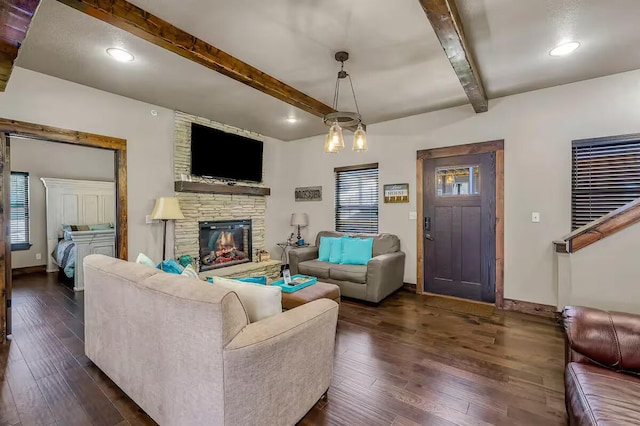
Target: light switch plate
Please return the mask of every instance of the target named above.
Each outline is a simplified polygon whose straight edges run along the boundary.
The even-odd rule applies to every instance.
[[[417,220],[417,212],[413,211],[411,212],[409,212],[409,220]]]
[[[153,220],[152,220],[150,215],[146,215],[145,218],[146,225],[147,224],[152,224],[153,222]]]
[[[540,221],[540,213],[538,212],[532,212],[531,217],[531,221],[534,223],[539,223]]]

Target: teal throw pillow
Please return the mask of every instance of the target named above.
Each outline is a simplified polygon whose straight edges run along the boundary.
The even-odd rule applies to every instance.
[[[257,276],[253,277],[234,278],[232,278],[238,281],[251,283],[265,285],[267,284],[267,276]]]
[[[331,263],[339,264],[342,260],[343,250],[343,244],[344,238],[334,238],[331,244],[331,248],[330,252],[329,261]]]
[[[320,240],[318,260],[325,262],[329,262],[331,247],[333,240],[337,240],[339,238],[327,237],[321,237]]]
[[[367,238],[363,239],[359,238],[349,238],[342,241],[342,264],[361,265],[366,265],[372,257],[373,238]]]
[[[160,269],[165,272],[175,274],[180,274],[182,273],[184,268],[177,263],[174,259],[169,259],[163,261],[155,267],[158,269]]]

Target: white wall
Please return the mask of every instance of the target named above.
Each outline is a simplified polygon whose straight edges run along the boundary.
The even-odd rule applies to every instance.
[[[123,138],[127,140],[129,258],[134,260],[139,252],[144,252],[153,258],[161,258],[162,229],[160,224],[145,225],[145,216],[151,212],[156,197],[173,195],[173,111],[20,68],[15,68],[5,92],[0,94],[0,117]],[[157,117],[150,114],[152,108],[158,112]]]
[[[40,265],[46,265],[48,256],[47,249],[46,226],[46,192],[40,177],[110,181],[114,180],[114,153],[107,150],[36,140],[17,138],[11,138],[11,171],[29,172],[30,190],[30,238],[32,246],[30,250],[12,251],[12,268],[19,268]],[[37,252],[41,255],[41,260],[36,259]]]
[[[570,150],[571,140],[619,134],[640,132],[640,70],[625,73],[492,100],[488,112],[476,115],[470,106],[453,108],[368,126],[369,152],[353,153],[348,148],[338,154],[323,154],[323,136],[291,142],[285,151],[284,164],[300,172],[285,175],[279,188],[279,221],[273,221],[279,235],[289,233],[288,215],[293,211],[310,213],[310,226],[305,231],[305,237],[311,241],[317,232],[334,227],[334,167],[373,162],[380,163],[380,184],[410,182],[410,204],[380,204],[380,231],[399,235],[407,255],[405,281],[416,283],[416,222],[408,219],[409,211],[416,211],[416,150],[501,139],[505,139],[505,297],[555,306],[557,297],[552,242],[570,231]],[[294,203],[294,187],[323,185],[323,202]],[[533,211],[541,212],[541,223],[531,223],[530,218]]]
[[[588,306],[611,310],[640,314],[640,267],[638,267],[638,252],[640,248],[640,224],[636,224],[570,255],[570,271],[571,284],[569,300],[570,304]]]

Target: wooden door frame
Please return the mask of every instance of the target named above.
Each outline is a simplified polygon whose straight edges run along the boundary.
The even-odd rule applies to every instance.
[[[114,152],[114,162],[115,170],[114,174],[116,185],[116,256],[126,261],[128,257],[127,172],[127,141],[124,139],[72,130],[53,127],[3,118],[0,118],[0,136],[4,136],[9,146],[11,136],[17,136],[51,142],[69,144],[110,150]],[[6,338],[6,325],[5,309],[0,307],[0,342],[4,342]],[[6,286],[7,282],[3,273],[1,278],[2,282],[0,286],[0,302],[2,307],[6,306]],[[4,169],[7,164],[7,153],[3,151],[0,155],[0,166],[4,172],[11,172]],[[6,226],[2,226],[0,230],[0,246],[4,246],[6,242]],[[6,256],[10,256],[10,253],[0,253],[0,272],[5,268]],[[0,179],[0,193],[5,190],[6,183]],[[4,212],[6,207],[0,198],[0,211]]]
[[[422,219],[424,215],[423,199],[424,195],[424,181],[423,160],[430,159],[495,152],[496,182],[496,191],[495,216],[496,220],[495,233],[496,260],[495,289],[495,307],[502,308],[504,304],[504,139],[485,142],[422,150],[417,151],[416,170],[417,174],[416,178],[417,227],[417,275],[416,294],[431,294],[424,292],[424,236],[422,224]]]

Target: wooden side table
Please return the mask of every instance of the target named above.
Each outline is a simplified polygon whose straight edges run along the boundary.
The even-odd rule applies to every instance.
[[[339,286],[332,284],[318,281],[314,284],[292,293],[288,293],[282,292],[282,308],[288,310],[319,299],[326,298],[333,300],[339,304],[340,302],[340,290]]]

